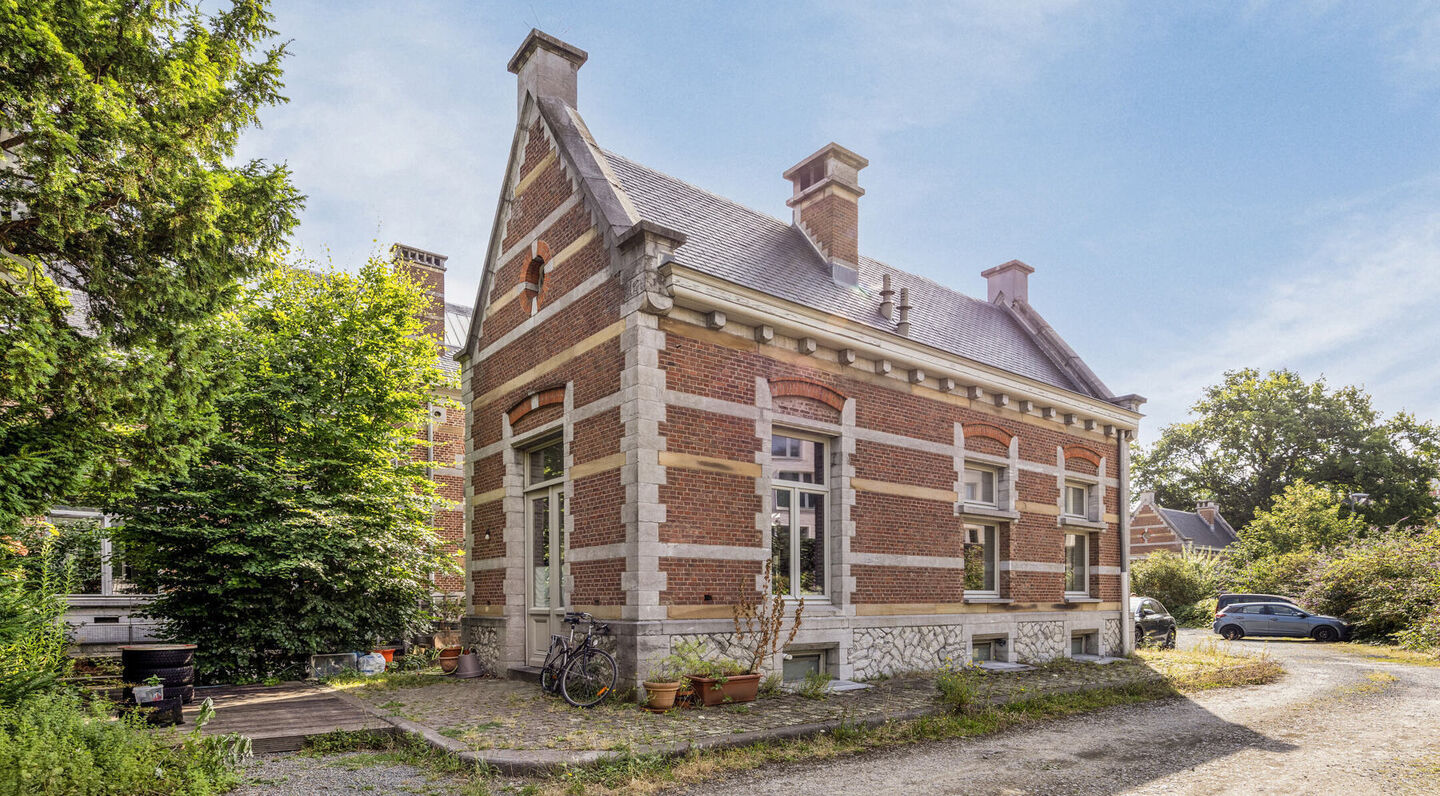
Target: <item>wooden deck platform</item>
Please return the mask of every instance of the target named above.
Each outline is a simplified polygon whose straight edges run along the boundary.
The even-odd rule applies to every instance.
[[[275,686],[250,685],[196,688],[194,702],[184,707],[184,724],[174,729],[183,732],[193,731],[195,717],[204,698],[211,697],[216,713],[202,731],[206,735],[236,732],[251,737],[255,753],[291,751],[300,749],[306,737],[323,734],[336,730],[365,730],[394,731],[392,725],[343,699],[330,689],[317,683],[288,682]]]

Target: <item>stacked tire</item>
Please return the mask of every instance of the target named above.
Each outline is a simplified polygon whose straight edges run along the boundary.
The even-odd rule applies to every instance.
[[[158,677],[165,688],[165,698],[179,697],[185,705],[193,701],[194,687],[194,663],[195,645],[168,644],[121,646],[124,682],[132,684],[141,684],[153,677]],[[127,699],[131,696],[127,687]]]

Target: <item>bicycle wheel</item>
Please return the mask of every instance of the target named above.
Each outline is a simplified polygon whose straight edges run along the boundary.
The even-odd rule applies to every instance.
[[[550,693],[559,693],[561,669],[565,663],[565,644],[557,638],[552,642],[541,670],[541,685],[543,690]]]
[[[588,648],[573,656],[567,664],[561,678],[561,692],[566,701],[577,707],[591,707],[597,704],[614,690],[617,677],[617,669],[614,659],[603,650]]]

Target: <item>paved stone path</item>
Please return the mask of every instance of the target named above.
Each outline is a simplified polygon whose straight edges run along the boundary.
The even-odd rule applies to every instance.
[[[590,710],[572,708],[561,699],[544,694],[538,685],[514,680],[443,680],[420,687],[388,689],[365,687],[349,691],[381,711],[425,725],[473,750],[581,750],[642,751],[646,748],[839,720],[855,721],[937,709],[938,703],[934,675],[900,677],[876,683],[867,689],[833,694],[817,699],[787,693],[749,703],[706,708],[681,709],[655,715],[629,703],[609,702]],[[1015,699],[1084,686],[1099,687],[1154,677],[1154,673],[1130,661],[1104,665],[1065,661],[1027,672],[985,674],[981,681],[986,697]]]

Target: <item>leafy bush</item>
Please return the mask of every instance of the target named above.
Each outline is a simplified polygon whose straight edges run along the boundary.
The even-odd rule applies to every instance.
[[[1136,594],[1156,599],[1178,618],[1201,600],[1214,596],[1218,590],[1217,566],[1214,556],[1186,549],[1182,554],[1159,550],[1131,564],[1132,589]]]
[[[1224,580],[1227,590],[1234,592],[1246,592],[1295,597],[1303,592],[1311,579],[1310,571],[1319,562],[1321,554],[1309,551],[1297,551],[1281,554],[1264,556],[1249,561],[1233,560],[1227,562],[1227,574]]]
[[[63,691],[29,696],[9,708],[0,708],[0,794],[69,794],[141,796],[180,794],[191,796],[223,792],[237,783],[236,767],[248,753],[248,742],[237,736],[200,737],[198,726],[179,747],[168,745],[162,737],[146,729],[143,718],[132,713],[117,721],[110,718],[111,704],[99,700],[85,706],[77,695]]]
[[[199,461],[183,476],[144,483],[116,509],[126,519],[120,533],[138,570],[149,573],[159,597],[144,610],[159,619],[167,639],[197,643],[196,672],[205,680],[257,680],[300,671],[308,654],[372,648],[379,641],[428,631],[431,619],[423,606],[433,588],[431,574],[455,571],[455,558],[444,551],[431,523],[439,498],[423,464],[411,458],[435,388],[450,381],[437,364],[435,342],[418,319],[431,302],[412,281],[374,260],[354,275],[279,269],[255,288],[230,335],[235,385],[217,400],[222,428]]]
[[[61,618],[66,608],[65,594],[69,592],[68,573],[54,549],[54,528],[46,523],[34,523],[29,545],[15,542],[0,548],[0,705],[12,704],[24,696],[51,686],[57,677],[67,673],[73,663],[66,654],[69,646],[68,629]]]
[[[1440,608],[1440,531],[1433,531],[1414,536],[1396,533],[1362,541],[1318,559],[1311,572],[1311,581],[1302,598],[1304,603],[1317,612],[1339,616],[1353,623],[1355,637],[1365,639],[1397,639],[1402,632],[1412,646],[1422,644]]]

